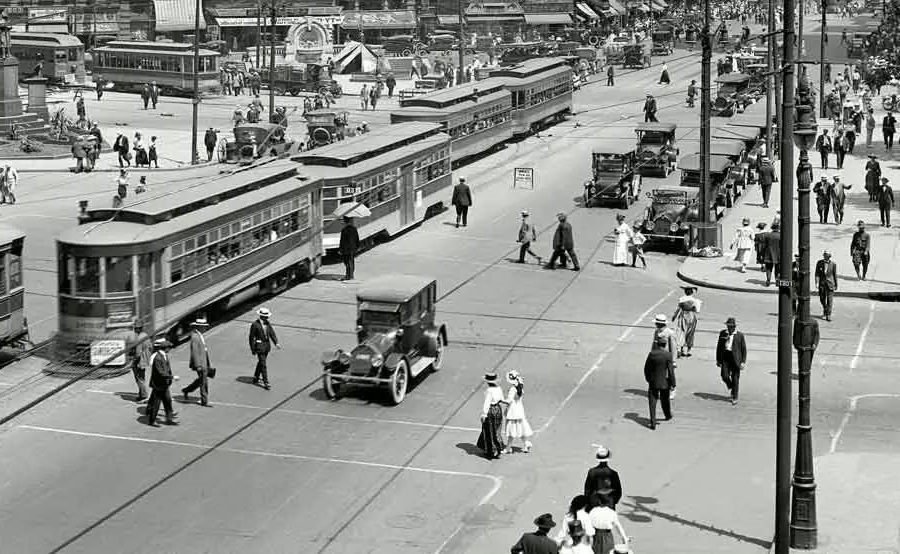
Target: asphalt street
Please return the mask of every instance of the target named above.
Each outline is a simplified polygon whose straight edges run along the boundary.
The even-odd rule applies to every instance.
[[[285,349],[271,356],[272,392],[250,385],[254,361],[247,351],[246,336],[256,305],[206,335],[219,376],[211,383],[211,409],[178,400],[181,426],[153,429],[139,422],[143,408],[133,402],[135,387],[130,377],[80,383],[0,431],[0,535],[8,552],[115,552],[504,553],[539,513],[550,512],[560,521],[571,497],[580,492],[597,442],[610,448],[626,492],[619,510],[636,552],[707,553],[763,553],[772,537],[774,471],[776,299],[701,289],[703,306],[694,357],[679,361],[675,419],[650,431],[642,369],[656,312],[672,315],[678,296],[678,256],[651,252],[649,271],[611,266],[616,209],[580,207],[582,184],[589,175],[591,146],[603,137],[631,141],[646,90],[659,97],[661,121],[677,122],[682,155],[697,149],[699,108],[683,107],[687,82],[699,76],[699,53],[677,52],[668,65],[674,85],[658,86],[658,67],[619,76],[615,88],[594,84],[576,94],[576,116],[461,169],[475,189],[469,227],[456,229],[449,211],[358,257],[356,282],[341,282],[342,267],[325,265],[315,279],[266,302]],[[898,396],[893,396],[896,329],[900,314],[894,305],[841,299],[832,322],[824,322],[813,371],[815,454],[876,452],[895,461]],[[370,277],[394,272],[432,275],[438,279],[438,319],[448,325],[450,343],[442,370],[419,379],[402,404],[391,408],[381,392],[355,388],[338,401],[326,401],[319,384],[321,352],[354,345],[355,290]],[[22,203],[3,212],[28,232],[26,283],[44,290],[28,296],[29,316],[52,324],[54,264],[52,236],[75,219],[78,200],[107,201],[112,176],[35,175],[22,188]],[[487,461],[476,450],[484,372],[517,369],[524,375],[526,412],[536,432],[534,451]],[[570,213],[581,273],[512,263],[520,210],[528,209],[539,228],[538,252],[548,257],[556,212]],[[729,315],[747,335],[750,354],[738,406],[730,405],[713,362],[716,335]],[[534,190],[512,188],[514,167],[535,168]],[[172,354],[176,375],[189,379],[184,347]],[[675,173],[666,180],[645,178],[644,190],[679,179]],[[630,221],[646,207],[644,200],[627,211]]]

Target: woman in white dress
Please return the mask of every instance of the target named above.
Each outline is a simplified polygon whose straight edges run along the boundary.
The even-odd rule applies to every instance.
[[[633,232],[631,227],[625,221],[625,216],[620,214],[616,217],[618,225],[614,230],[615,236],[615,248],[613,256],[613,265],[618,266],[622,266],[626,265],[628,256],[628,246],[632,238]]]
[[[596,531],[592,542],[594,554],[608,554],[619,544],[628,544],[630,540],[620,522],[616,512],[612,507],[612,500],[610,495],[603,492],[596,493],[595,506],[589,513],[590,522]]]
[[[734,259],[740,264],[740,270],[742,273],[746,271],[746,266],[749,260],[750,252],[754,246],[754,234],[753,230],[750,226],[750,218],[743,218],[742,222],[742,226],[736,229],[734,238],[731,244],[731,249],[737,248],[737,252]]]
[[[530,437],[534,434],[527,420],[523,403],[524,383],[518,371],[512,370],[507,373],[507,380],[510,385],[506,401],[508,406],[506,414],[506,434],[507,440],[505,453],[512,454],[512,444],[515,439],[522,439],[524,443],[523,453],[528,453],[532,447]]]

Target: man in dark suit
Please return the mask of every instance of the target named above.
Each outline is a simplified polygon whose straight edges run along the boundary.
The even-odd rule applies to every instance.
[[[823,315],[826,321],[831,321],[831,315],[832,311],[834,294],[838,287],[838,281],[836,268],[836,264],[831,259],[831,254],[827,250],[823,252],[823,257],[817,262],[815,270],[815,280],[823,310]]]
[[[890,228],[891,224],[890,220],[891,212],[894,202],[894,197],[892,189],[888,184],[889,180],[885,177],[882,177],[877,196],[879,209],[881,218],[881,225]]]
[[[764,156],[761,160],[760,166],[758,172],[758,179],[762,193],[763,207],[768,208],[768,206],[771,190],[773,183],[777,181],[774,168],[769,160],[769,158]]]
[[[467,216],[469,207],[473,205],[471,192],[469,187],[466,183],[466,179],[461,177],[458,183],[453,190],[451,202],[456,211],[456,227],[458,228],[461,222],[463,227],[467,227]]]
[[[877,193],[881,175],[881,168],[876,156],[873,154],[869,154],[865,169],[866,173],[865,180],[865,187],[869,195],[869,201],[874,203],[877,199]]]
[[[253,379],[253,383],[258,385],[261,377],[264,389],[269,390],[270,388],[267,370],[267,357],[273,344],[279,349],[281,349],[277,336],[269,320],[271,314],[268,308],[263,307],[258,310],[258,319],[251,324],[249,335],[249,343],[251,354],[257,356],[257,363]]]
[[[650,421],[650,428],[654,431],[657,425],[656,410],[657,400],[661,403],[664,416],[667,421],[672,419],[670,400],[671,389],[676,385],[672,357],[667,347],[667,340],[661,337],[655,344],[653,349],[649,352],[645,362],[644,373],[648,386],[648,390]]]
[[[212,160],[214,151],[218,143],[218,139],[217,134],[214,128],[210,127],[205,133],[204,138],[204,144],[207,152],[208,162]]]
[[[720,368],[721,378],[730,392],[732,405],[736,405],[738,401],[740,373],[745,367],[746,357],[746,343],[743,334],[736,330],[736,319],[730,316],[726,322],[726,328],[720,332],[716,352],[716,364]]]
[[[563,213],[558,213],[557,216],[559,222],[553,238],[553,252],[550,259],[545,267],[548,269],[555,269],[555,263],[557,259],[562,259],[564,264],[566,254],[572,260],[574,272],[580,270],[578,259],[574,249],[574,239],[571,225],[567,221],[567,216]]]
[[[828,130],[823,128],[822,134],[817,137],[815,144],[815,149],[820,153],[821,163],[821,169],[828,169],[828,158],[829,154],[832,150],[832,142],[831,137],[828,136]]]
[[[780,275],[780,222],[773,221],[770,232],[766,233],[765,238],[763,261],[765,266],[766,274],[766,287],[771,285],[773,270],[776,280]]]
[[[588,471],[584,486],[584,495],[589,499],[594,498],[596,492],[610,490],[609,496],[614,504],[610,507],[614,509],[616,505],[620,500],[622,496],[622,486],[618,473],[607,465],[610,457],[610,450],[603,446],[598,446],[595,454],[599,464]]]
[[[342,260],[345,266],[345,281],[354,279],[355,267],[355,257],[359,248],[360,239],[357,228],[354,226],[352,218],[344,217],[344,226],[340,234],[339,249]]]
[[[205,407],[209,407],[208,394],[208,371],[210,367],[209,355],[203,332],[209,326],[205,317],[198,317],[192,324],[192,329],[190,337],[190,357],[189,368],[197,373],[196,379],[189,385],[181,390],[185,401],[189,401],[189,394],[199,388],[200,392],[200,404]]]
[[[551,514],[547,513],[535,518],[534,523],[538,528],[535,532],[523,534],[519,540],[511,547],[510,554],[558,554],[559,548],[556,542],[547,536],[552,528],[556,525]]]
[[[175,418],[176,414],[173,409],[170,387],[174,378],[172,373],[167,351],[170,345],[165,338],[155,340],[153,344],[154,352],[151,356],[150,362],[151,368],[151,374],[149,383],[151,391],[146,410],[148,425],[156,427],[160,426],[155,422],[161,402],[166,415],[166,425],[177,425]]]

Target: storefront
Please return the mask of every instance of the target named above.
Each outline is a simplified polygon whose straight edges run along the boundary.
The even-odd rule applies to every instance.
[[[120,38],[120,20],[118,12],[98,12],[96,13],[79,13],[70,15],[72,33],[81,39],[87,47],[92,47],[103,41]]]
[[[581,21],[587,25],[591,25],[600,20],[601,16],[585,2],[576,2],[574,15],[576,19]]]
[[[156,36],[163,35],[176,41],[185,40],[185,34],[193,35],[195,30],[197,3],[193,0],[153,0],[154,14],[154,31]],[[202,14],[202,0],[197,0],[201,7],[201,16],[199,20],[200,31],[206,30],[206,22]]]
[[[468,5],[465,11],[466,25],[466,30],[479,36],[500,36],[504,42],[514,42],[517,38],[521,40],[526,34],[525,16],[523,8],[516,2],[511,0],[506,2],[473,2]]]
[[[364,35],[364,42],[371,44],[381,44],[385,37],[401,35],[411,35],[415,34],[418,24],[415,13],[410,10],[373,10],[371,11],[347,11],[343,13],[339,41],[344,43],[351,40],[360,41],[360,34]]]
[[[543,34],[551,34],[561,32],[568,27],[571,27],[573,23],[570,13],[526,13],[524,16],[525,25],[530,29],[534,29]]]
[[[341,22],[341,7],[309,8],[306,15],[288,15],[275,17],[275,41],[282,44],[288,37],[289,31],[296,26],[292,39],[296,46],[305,47],[323,46],[334,43],[337,29]],[[258,16],[256,8],[216,8],[208,10],[219,30],[218,40],[224,41],[228,50],[244,50],[257,45],[257,36],[261,37],[264,44],[268,44],[271,39],[271,20],[264,11]]]

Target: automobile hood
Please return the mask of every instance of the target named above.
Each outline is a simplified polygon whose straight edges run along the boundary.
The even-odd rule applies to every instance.
[[[353,349],[350,354],[350,368],[351,373],[368,373],[373,367],[372,361],[379,355],[383,357],[387,355],[391,350],[396,337],[396,330],[389,333],[376,333],[368,337],[360,344]]]

